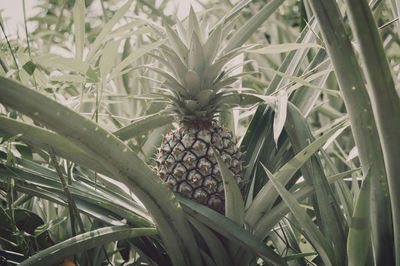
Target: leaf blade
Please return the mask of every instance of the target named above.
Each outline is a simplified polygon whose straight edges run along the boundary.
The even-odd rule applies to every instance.
[[[96,38],[94,42],[90,45],[88,54],[87,55],[85,59],[85,63],[89,63],[93,60],[96,53],[100,47],[102,42],[106,38],[108,33],[111,31],[114,26],[125,14],[128,10],[132,4],[133,0],[130,0],[126,2],[104,26],[101,31],[100,33]]]
[[[166,40],[160,40],[154,43],[141,47],[133,52],[121,62],[116,66],[114,67],[112,73],[111,71],[109,79],[112,79],[116,77],[122,73],[119,73],[131,64],[137,59],[144,55],[148,52],[154,49],[155,49],[166,42]]]
[[[369,205],[370,197],[370,180],[371,176],[369,171],[366,176],[360,191],[356,204],[352,218],[347,240],[347,244],[348,266],[358,266],[365,265],[367,258],[368,254],[368,250],[370,246],[369,213],[370,203]]]
[[[322,260],[324,261],[325,265],[338,265],[334,263],[336,261],[333,249],[328,241],[314,224],[311,219],[307,214],[301,207],[294,197],[290,194],[278,180],[263,164],[262,166],[269,177],[271,182],[291,211],[301,225],[309,239],[312,244],[321,256]]]
[[[233,174],[229,169],[219,154],[215,147],[211,146],[219,167],[222,177],[224,187],[225,199],[225,215],[229,218],[237,223],[237,224],[242,225],[244,216],[244,204],[242,196]]]
[[[140,118],[129,125],[118,130],[113,133],[122,140],[126,140],[135,137],[137,137],[146,132],[168,124],[174,122],[174,117],[170,115],[163,113],[157,113]]]
[[[278,145],[278,140],[281,133],[284,127],[286,119],[287,113],[288,95],[284,92],[279,95],[278,94],[276,105],[274,117],[273,128],[273,132],[274,140],[277,147]]]
[[[60,258],[66,257],[94,247],[96,247],[113,241],[142,236],[149,236],[157,234],[157,230],[154,228],[131,228],[128,226],[115,226],[111,227],[106,227],[75,236],[37,253],[28,259],[18,265],[24,266],[29,265],[43,265],[44,261],[45,261],[47,265],[59,262]]]
[[[335,133],[343,127],[350,126],[346,120],[330,130],[324,135],[313,142],[297,154],[274,174],[282,184],[286,184],[288,181],[295,173],[318,149],[322,147],[325,142]],[[263,215],[263,213],[271,208],[273,203],[277,196],[277,193],[274,189],[272,183],[268,183],[263,186],[248,209],[245,215],[245,219],[249,224],[254,226],[259,220]]]
[[[118,51],[118,48],[120,44],[121,40],[117,40],[117,41],[108,42],[104,49],[101,57],[100,60],[99,66],[100,70],[100,76],[103,83],[106,79],[107,73],[108,75],[110,71],[113,66],[114,60],[117,55]]]
[[[250,53],[265,54],[273,54],[289,52],[295,50],[305,48],[321,48],[323,47],[315,43],[286,43],[284,44],[269,45],[266,47],[256,49],[246,51]]]

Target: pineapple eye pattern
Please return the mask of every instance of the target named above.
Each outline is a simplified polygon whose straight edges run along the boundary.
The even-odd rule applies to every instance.
[[[242,177],[243,171],[243,167],[241,161],[243,155],[236,146],[236,142],[231,133],[224,128],[212,122],[207,129],[200,129],[194,126],[186,125],[178,129],[170,130],[162,140],[161,146],[157,154],[155,171],[171,190],[185,197],[207,206],[223,214],[224,214],[224,192],[223,183],[219,168],[211,148],[211,144],[216,147],[224,161],[235,176],[240,189],[243,190],[244,184]]]

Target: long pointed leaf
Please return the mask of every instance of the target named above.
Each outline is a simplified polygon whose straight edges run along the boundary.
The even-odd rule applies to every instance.
[[[250,19],[238,30],[235,33],[229,41],[224,50],[224,51],[228,52],[244,44],[249,38],[265,21],[285,0],[275,0],[268,2],[257,14]]]
[[[277,147],[278,145],[278,140],[284,127],[286,119],[287,113],[288,95],[284,92],[282,93],[281,93],[277,96],[277,100],[274,117],[273,128],[273,132],[274,140]]]
[[[116,41],[108,42],[104,49],[103,53],[101,57],[99,65],[100,71],[100,76],[102,81],[105,81],[107,75],[110,71],[112,69],[114,60],[117,55],[119,46],[121,41],[120,40]]]
[[[232,259],[231,258],[226,251],[226,249],[220,239],[216,236],[214,232],[209,229],[204,225],[198,221],[190,217],[189,220],[190,222],[202,236],[208,247],[212,257],[217,265],[220,266],[228,266],[233,265]]]
[[[250,53],[269,54],[275,54],[280,53],[289,52],[293,50],[304,48],[322,48],[321,46],[315,43],[284,43],[286,44],[269,45],[265,47],[257,49],[251,50],[246,51]]]
[[[332,241],[335,247],[337,260],[338,264],[344,264],[346,257],[345,247],[347,227],[343,213],[330,185],[328,183],[322,163],[318,156],[313,155],[308,162],[301,167],[301,172],[306,182],[313,185],[315,189],[315,196],[311,198],[311,202],[319,222],[321,232]],[[298,152],[308,146],[310,141],[315,140],[307,124],[306,120],[297,108],[290,104],[288,108],[287,124],[285,125],[286,131],[292,143],[293,151]],[[325,143],[322,149],[340,134],[344,131],[345,126],[335,132]]]
[[[244,204],[242,196],[233,174],[229,169],[224,162],[216,149],[212,147],[213,152],[216,159],[221,172],[222,177],[224,186],[225,200],[225,215],[232,220],[241,225],[243,224],[244,208]]]
[[[143,134],[147,132],[168,124],[174,121],[174,119],[171,115],[159,113],[147,116],[135,121],[129,125],[118,130],[113,133],[122,140],[126,140],[134,137],[138,137]]]
[[[116,76],[121,75],[121,71],[122,71],[131,64],[137,59],[144,55],[148,52],[155,49],[164,43],[165,43],[165,40],[160,40],[160,41],[141,47],[133,52],[120,63],[116,66],[114,67],[112,73],[111,71],[109,79],[115,78]]]
[[[272,173],[263,165],[264,170],[265,170],[269,177],[271,182],[279,193],[283,200],[288,206],[295,217],[302,227],[310,241],[320,255],[326,266],[327,265],[337,265],[335,255],[333,248],[327,239],[326,239],[315,225],[304,209],[302,209],[298,202],[294,198],[284,187]]]
[[[340,97],[340,92],[323,88],[317,86],[301,78],[292,76],[286,74],[275,70],[270,68],[262,68],[265,69],[267,71],[272,72],[280,76],[288,79],[295,82],[308,87],[324,92],[327,94],[337,97]],[[327,72],[331,72],[331,70],[327,70]]]
[[[116,226],[112,227],[107,227],[88,232],[68,239],[53,246],[37,253],[33,256],[18,265],[25,266],[29,265],[32,266],[52,265],[58,263],[62,258],[79,253],[85,250],[115,241],[124,239],[157,234],[157,230],[154,228],[131,228],[128,226]]]
[[[334,134],[343,127],[348,126],[347,122],[340,124],[329,131],[324,135],[313,142],[308,146],[301,151],[293,158],[287,163],[282,167],[274,174],[281,183],[281,184],[285,185],[288,181],[300,168],[318,149],[322,147],[325,142]],[[271,207],[278,195],[272,184],[268,182],[260,191],[249,208],[246,213],[245,219],[249,224],[254,226],[256,224],[266,211],[268,211]]]
[[[201,222],[223,235],[227,238],[232,240],[244,247],[252,250],[262,257],[265,260],[273,265],[278,265],[282,266],[287,265],[285,261],[269,247],[259,239],[243,229],[243,228],[231,220],[207,207],[185,198],[180,196],[176,196],[182,204],[186,212],[196,220]]]
[[[100,33],[96,38],[94,42],[90,45],[88,54],[87,55],[85,59],[85,62],[90,63],[94,58],[94,57],[101,45],[104,40],[118,21],[123,17],[133,3],[133,0],[129,0],[122,6],[106,24],[102,29]]]
[[[262,217],[255,228],[255,235],[259,235],[263,238],[268,236],[269,233],[278,222],[290,211],[288,206],[284,202],[280,202],[275,206],[267,213]],[[305,185],[297,191],[293,193],[294,198],[300,202],[308,196],[312,196],[310,195],[315,192],[314,187],[310,185]],[[338,174],[327,178],[328,182],[331,183],[335,182],[347,176],[355,171],[357,171],[360,169],[355,169]]]

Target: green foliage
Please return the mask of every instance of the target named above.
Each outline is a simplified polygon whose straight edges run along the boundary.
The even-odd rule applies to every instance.
[[[192,39],[176,19],[172,1],[77,1],[41,0],[35,16],[26,19],[28,40],[7,33],[7,20],[1,24],[0,63],[0,254],[11,263],[24,260],[23,265],[57,264],[67,257],[80,265],[121,265],[125,263],[159,265],[390,265],[399,264],[398,200],[398,138],[398,121],[400,78],[399,52],[400,40],[399,4],[392,0],[376,1],[330,1],[309,0],[239,1],[235,6],[229,1],[203,0],[197,12],[198,21],[185,15],[181,23],[187,23],[200,34]],[[231,95],[225,103],[248,106],[223,113],[219,118],[238,136],[246,167],[244,175],[248,188],[243,201],[223,161],[217,156],[226,189],[226,217],[204,206],[172,194],[151,170],[154,163],[154,149],[175,120],[166,111],[167,102],[153,99],[158,87],[170,77],[164,63],[187,55],[187,49],[203,48],[185,59],[194,70],[199,59],[225,58],[226,69],[236,80],[231,86],[246,96]],[[165,47],[163,26],[174,45],[182,48],[179,55],[153,53],[156,49]],[[71,212],[72,199],[80,213],[78,217]],[[71,199],[67,197],[61,179],[66,180]],[[51,149],[55,153],[59,170],[51,160]],[[227,44],[219,48],[220,39],[228,39]],[[218,73],[209,73],[218,80]]]

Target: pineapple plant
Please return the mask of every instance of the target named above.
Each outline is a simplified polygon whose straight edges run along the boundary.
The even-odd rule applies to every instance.
[[[229,68],[226,67],[229,62],[246,48],[241,47],[228,51],[221,49],[222,23],[217,24],[209,33],[205,24],[200,22],[191,8],[187,24],[177,21],[176,30],[166,26],[166,34],[169,42],[160,47],[160,55],[152,55],[166,67],[167,71],[158,68],[150,67],[166,79],[161,86],[162,96],[168,103],[168,110],[175,114],[180,125],[162,137],[161,146],[157,149],[155,170],[159,176],[172,191],[207,206],[219,212],[224,214],[224,186],[219,167],[213,152],[213,146],[234,175],[239,188],[243,192],[245,188],[245,183],[242,176],[243,168],[242,161],[243,153],[238,149],[237,144],[232,132],[218,122],[218,114],[236,105],[235,100],[239,93],[231,86],[243,73],[235,75],[231,74],[237,65]]]

